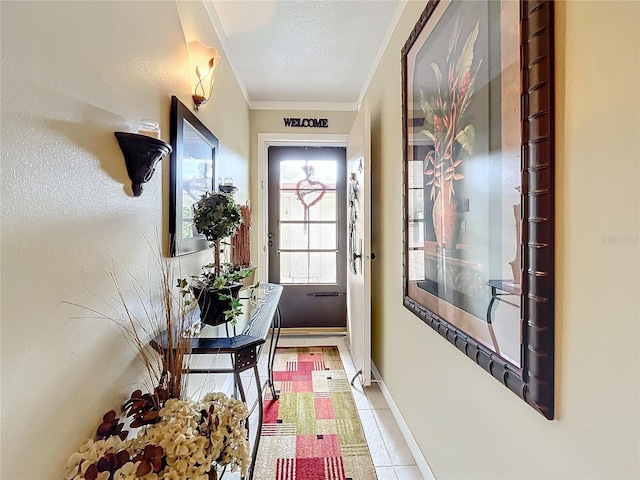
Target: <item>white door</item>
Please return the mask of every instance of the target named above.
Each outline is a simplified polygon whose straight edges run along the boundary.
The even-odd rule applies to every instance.
[[[357,371],[361,372],[361,381],[364,386],[369,386],[371,382],[371,294],[370,290],[371,274],[371,220],[370,173],[371,161],[370,122],[368,110],[364,101],[359,110],[348,138],[347,151],[347,171],[348,209],[347,213],[348,231],[347,321],[351,355]]]

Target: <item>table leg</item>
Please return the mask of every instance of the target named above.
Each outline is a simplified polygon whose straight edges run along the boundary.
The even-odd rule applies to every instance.
[[[258,450],[260,442],[263,420],[263,399],[262,386],[260,380],[258,367],[256,363],[253,368],[256,381],[257,394],[258,398],[258,418],[256,434],[252,452],[251,462],[248,473],[247,480],[253,480],[254,468],[256,462]]]
[[[492,297],[488,306],[487,313],[487,324],[491,325],[492,323],[492,309],[495,302],[497,298],[497,294],[496,287],[491,286],[491,293]]]
[[[497,340],[492,324],[489,324],[488,327],[489,331],[496,354],[500,355],[500,351]]]
[[[273,378],[273,366],[278,342],[281,330],[281,320],[279,308],[276,308],[276,310],[273,321],[273,332],[271,338],[268,355],[268,381],[271,389],[272,397],[275,401],[278,399]],[[273,340],[275,335],[275,341]]]

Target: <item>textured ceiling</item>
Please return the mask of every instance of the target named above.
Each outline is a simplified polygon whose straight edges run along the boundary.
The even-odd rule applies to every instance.
[[[255,107],[264,102],[328,103],[342,102],[356,106],[385,47],[405,3],[401,0],[326,0],[322,1],[304,0],[279,0],[241,1],[208,0],[208,10],[223,45],[227,58],[244,88],[250,104]]]

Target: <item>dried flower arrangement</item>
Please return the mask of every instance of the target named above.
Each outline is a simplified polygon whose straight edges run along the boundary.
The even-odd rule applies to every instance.
[[[123,408],[125,417],[134,418],[129,427],[137,428],[137,434],[130,439],[128,430],[123,430],[124,424],[113,410],[106,413],[94,439],[87,440],[68,460],[65,478],[69,480],[158,480],[162,479],[213,480],[220,478],[228,467],[233,471],[240,469],[242,475],[246,475],[250,460],[250,456],[244,424],[247,414],[246,404],[220,393],[210,393],[199,402],[188,399],[167,398],[166,393],[157,391],[153,394],[144,394],[139,390],[134,392]]]
[[[187,372],[190,358],[190,334],[199,330],[199,322],[195,321],[179,295],[174,293],[169,259],[159,255],[155,257],[159,274],[159,301],[155,299],[134,279],[132,287],[141,305],[131,305],[113,273],[112,278],[117,290],[121,316],[111,316],[92,309],[88,309],[100,318],[114,321],[121,329],[143,363],[153,386],[148,394],[136,389],[122,406],[120,417],[113,409],[104,415],[94,437],[86,441],[69,457],[65,476],[67,480],[161,479],[212,480],[220,478],[229,467],[232,471],[240,469],[244,476],[251,462],[245,425],[248,412],[244,403],[219,392],[207,394],[200,402],[187,398]],[[159,343],[164,355],[152,347],[153,342]],[[135,311],[143,311],[142,319],[136,315]]]

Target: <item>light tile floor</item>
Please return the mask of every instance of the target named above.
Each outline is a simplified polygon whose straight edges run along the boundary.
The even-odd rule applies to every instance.
[[[369,387],[363,388],[357,380],[352,390],[376,471],[379,480],[422,480],[423,478],[386,402],[378,385],[374,383]],[[282,336],[279,341],[278,346],[311,346],[318,345],[323,346],[334,345],[338,346],[347,376],[351,379],[356,373],[344,336]],[[248,389],[247,399],[250,406],[256,396],[255,382],[249,380],[246,376],[252,376],[252,372],[248,371],[243,374],[243,384],[252,386]],[[262,379],[266,379],[266,347],[260,360],[259,371]],[[231,479],[235,480],[236,476],[225,475],[224,480]]]

